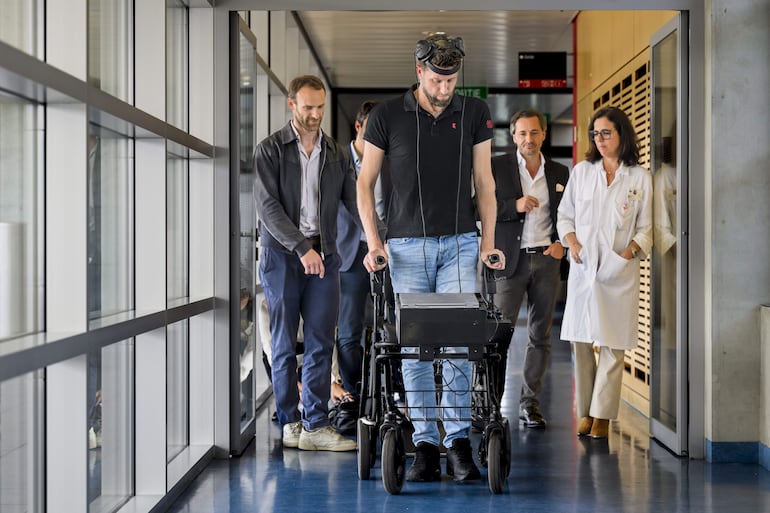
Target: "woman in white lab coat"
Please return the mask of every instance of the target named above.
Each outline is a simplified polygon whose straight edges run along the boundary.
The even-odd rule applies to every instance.
[[[638,165],[639,149],[637,137],[628,116],[619,108],[607,107],[596,111],[589,124],[589,148],[585,160],[576,165],[572,172],[559,207],[557,227],[563,245],[568,247],[571,262],[567,288],[567,299],[561,330],[561,338],[572,342],[575,370],[577,416],[580,420],[577,431],[579,436],[589,435],[594,438],[607,438],[609,430],[609,420],[617,418],[622,380],[624,352],[637,346],[637,326],[640,268],[640,259],[646,258],[652,248],[652,183],[650,173]],[[599,348],[597,362],[593,345]]]

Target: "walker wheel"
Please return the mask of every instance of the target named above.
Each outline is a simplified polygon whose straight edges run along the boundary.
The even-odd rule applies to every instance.
[[[405,453],[402,440],[398,437],[395,429],[388,429],[383,437],[382,444],[382,478],[384,487],[388,493],[395,495],[400,494],[405,477]]]

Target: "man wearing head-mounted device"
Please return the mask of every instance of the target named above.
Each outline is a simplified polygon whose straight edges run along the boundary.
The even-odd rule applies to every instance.
[[[482,100],[453,94],[465,53],[463,40],[437,33],[417,42],[415,49],[415,68],[418,80],[404,95],[380,104],[371,112],[367,125],[363,163],[357,184],[359,212],[366,232],[369,251],[363,263],[370,272],[389,266],[394,293],[437,292],[476,292],[476,270],[479,260],[492,269],[504,269],[505,255],[494,247],[496,215],[495,186],[491,171],[491,142],[493,125],[488,106]],[[458,481],[480,479],[480,473],[474,462],[469,440],[470,422],[457,419],[470,418],[470,396],[467,392],[472,371],[470,361],[442,360],[443,376],[452,376],[452,383],[444,384],[440,404],[445,414],[443,424],[445,432],[443,443],[447,448],[446,473]],[[413,420],[414,429],[415,459],[405,477],[407,481],[433,481],[441,478],[439,445],[442,441],[435,421]],[[402,369],[409,408],[415,419],[428,419],[426,412],[436,411],[436,394],[423,392],[435,388],[433,362],[403,359]],[[377,230],[373,188],[387,154],[391,190],[387,221],[387,253]],[[482,227],[480,249],[472,192],[474,188]],[[416,347],[403,347],[403,353],[412,352]],[[494,264],[490,262],[489,255],[500,257]],[[446,354],[459,348],[441,348]]]

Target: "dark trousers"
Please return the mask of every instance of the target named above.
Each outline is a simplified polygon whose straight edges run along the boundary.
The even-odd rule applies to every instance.
[[[342,379],[344,388],[351,393],[358,395],[358,385],[361,380],[363,348],[362,341],[365,325],[367,298],[370,290],[369,275],[362,262],[367,252],[367,247],[365,243],[361,243],[352,266],[348,271],[340,272],[340,293],[339,314],[337,324],[337,357],[340,375]]]
[[[316,275],[306,275],[299,259],[294,253],[263,247],[260,265],[260,274],[269,313],[272,342],[272,381],[278,419],[281,425],[300,420],[296,349],[299,320],[301,314],[304,324],[304,352],[302,370],[302,419],[305,429],[312,430],[328,425],[328,403],[330,398],[331,376],[331,364],[334,345],[334,330],[338,312],[339,296],[339,273],[340,259],[337,254],[325,255],[325,275],[323,279]]]
[[[501,311],[515,326],[524,295],[527,294],[528,330],[528,341],[524,360],[522,385],[520,399],[520,406],[538,405],[537,396],[542,388],[543,378],[550,360],[551,346],[550,334],[560,274],[560,261],[541,253],[528,254],[522,251],[514,274],[509,278],[496,283],[497,290],[495,300]],[[502,360],[502,372],[498,375],[502,381],[497,389],[502,391],[505,378],[505,368],[510,340],[499,347]]]

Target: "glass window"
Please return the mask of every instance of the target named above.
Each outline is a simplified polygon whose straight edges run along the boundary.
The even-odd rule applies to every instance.
[[[680,171],[677,160],[678,88],[678,67],[677,33],[673,32],[653,47],[653,77],[655,82],[652,91],[655,107],[651,112],[655,148],[652,154],[651,169],[653,173],[653,215],[652,302],[652,320],[654,329],[651,334],[652,374],[650,416],[672,431],[677,432],[679,401],[678,384],[680,380],[677,320],[677,298],[681,296],[677,269],[681,254],[680,225],[678,221],[678,187]]]
[[[134,394],[134,343],[132,339],[112,344],[88,355],[87,400],[89,449],[88,454],[88,493],[89,513],[107,513],[115,511],[133,496],[134,454],[133,440],[134,424],[133,418]]]
[[[42,397],[43,391],[41,371],[35,371],[0,383],[0,462],[0,510],[4,513],[42,512],[43,454],[42,430],[43,424]]]
[[[254,384],[254,350],[256,342],[256,334],[254,328],[255,298],[255,207],[253,199],[254,170],[252,158],[255,144],[254,119],[255,105],[254,98],[256,75],[256,51],[250,40],[241,33],[239,39],[240,43],[239,62],[239,84],[238,107],[240,171],[238,180],[239,184],[240,234],[239,240],[240,252],[240,342],[239,346],[241,393],[240,410],[241,429],[247,426],[254,416],[255,409]]]
[[[183,303],[189,295],[189,200],[188,159],[169,152],[167,163],[167,294],[169,306]]]
[[[187,132],[188,126],[188,58],[189,46],[188,42],[189,28],[188,8],[183,0],[167,0],[166,32],[167,30],[166,67],[167,89],[166,93],[167,107],[167,122]]]
[[[132,141],[128,138],[106,129],[91,124],[88,141],[88,300],[89,319],[93,320],[133,309],[133,206],[134,202],[133,169],[134,165]]]
[[[167,461],[171,461],[189,445],[189,354],[188,319],[167,326]]]
[[[39,107],[23,100],[0,93],[0,340],[42,330],[42,284],[43,280],[42,261],[42,177],[42,121],[38,118],[41,114]]]
[[[124,101],[131,102],[133,94],[131,88],[132,80],[130,79],[133,43],[132,21],[133,17],[132,8],[133,2],[126,0],[113,0],[108,2],[100,0],[88,0],[88,68],[89,82],[106,92]]]
[[[42,12],[40,0],[2,0],[2,15],[0,15],[0,40],[29,54],[38,56],[40,46],[37,41],[37,19]]]

